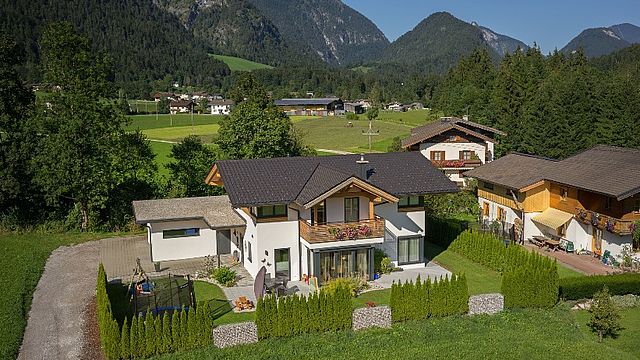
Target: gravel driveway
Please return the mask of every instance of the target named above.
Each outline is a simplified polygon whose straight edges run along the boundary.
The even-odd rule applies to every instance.
[[[61,247],[53,251],[47,262],[42,276],[36,288],[22,344],[18,358],[26,360],[37,359],[80,359],[82,347],[85,341],[83,331],[83,314],[88,303],[95,294],[95,288],[98,264],[100,260],[100,241],[93,241],[78,245]]]

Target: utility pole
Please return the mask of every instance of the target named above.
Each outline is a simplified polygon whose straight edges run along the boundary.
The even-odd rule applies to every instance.
[[[376,136],[380,135],[379,132],[379,130],[374,131],[372,128],[372,119],[369,119],[369,126],[367,132],[363,131],[362,135],[368,136],[368,145],[369,153],[371,153],[372,147],[372,136]]]

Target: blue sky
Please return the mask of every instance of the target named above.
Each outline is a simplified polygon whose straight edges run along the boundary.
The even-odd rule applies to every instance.
[[[372,20],[391,41],[410,30],[425,17],[437,11],[447,11],[466,22],[477,21],[480,25],[490,28],[496,32],[516,38],[530,45],[535,41],[545,53],[551,51],[555,48],[559,49],[586,28],[609,26],[620,23],[627,22],[640,26],[640,0],[582,0],[550,0],[522,1],[486,0],[482,1],[460,0],[342,0],[347,4]]]

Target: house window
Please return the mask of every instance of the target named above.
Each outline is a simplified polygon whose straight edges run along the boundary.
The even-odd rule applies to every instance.
[[[494,185],[491,183],[483,182],[482,185],[483,183],[483,188],[490,190],[493,190],[494,189]]]
[[[259,218],[281,217],[287,215],[287,210],[286,205],[270,205],[264,206],[257,207],[256,213],[254,215]]]
[[[503,209],[505,208],[498,207],[497,216],[497,220],[500,221],[505,221],[506,219],[506,211]]]
[[[413,237],[409,238],[398,238],[398,265],[417,263],[422,261],[421,251],[421,247],[422,237]]]
[[[406,208],[419,207],[423,207],[424,205],[424,201],[422,196],[409,196],[405,197],[401,197],[398,203],[398,208]]]
[[[431,160],[436,161],[444,161],[445,159],[445,151],[432,151],[431,150],[430,155]]]
[[[568,196],[568,190],[567,188],[561,187],[560,192],[562,201],[566,201]]]
[[[247,243],[247,260],[250,262],[252,262],[252,247],[251,243]]]
[[[344,218],[345,222],[354,222],[359,220],[359,198],[356,197],[352,198],[344,198]]]
[[[457,136],[455,135],[450,135],[448,139],[449,139],[450,142],[455,142],[457,140]]]
[[[464,150],[459,152],[459,156],[460,160],[471,160],[475,152],[470,150]]]
[[[489,212],[490,206],[489,208],[489,203],[485,202],[483,202],[483,216],[488,217],[489,217]]]
[[[567,224],[565,223],[557,229],[557,235],[560,237],[564,237],[566,236]]]
[[[605,200],[604,209],[607,210],[611,210],[612,206],[612,198],[610,197],[606,197]]]
[[[200,234],[200,229],[198,228],[188,228],[184,229],[178,229],[164,230],[163,233],[163,239],[167,239],[185,237],[190,237],[199,236]]]
[[[327,202],[323,201],[315,205],[311,210],[311,221],[313,225],[324,224],[326,223],[326,203]]]

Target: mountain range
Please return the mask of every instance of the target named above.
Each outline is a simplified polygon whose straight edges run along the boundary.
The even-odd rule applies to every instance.
[[[568,54],[578,50],[581,47],[584,51],[586,56],[591,58],[606,55],[631,45],[640,43],[640,27],[627,23],[615,25],[609,27],[591,28],[583,31],[569,42],[566,46],[561,49],[561,52]]]
[[[26,56],[24,71],[29,79],[38,81],[39,50],[37,43],[46,24],[52,21],[69,21],[80,31],[88,35],[97,50],[105,49],[113,56],[118,80],[124,82],[146,82],[170,77],[187,82],[214,84],[230,73],[228,67],[206,54],[231,55],[274,66],[309,64],[345,67],[354,67],[359,65],[392,67],[398,65],[425,72],[443,73],[478,47],[485,48],[496,62],[507,53],[529,48],[523,42],[473,22],[465,22],[446,12],[435,13],[425,18],[412,29],[391,43],[374,23],[362,14],[338,0],[71,0],[60,1],[40,0],[24,1],[0,0],[0,30],[12,36],[23,46]],[[582,47],[589,57],[601,56],[636,43],[640,43],[640,28],[631,24],[620,24],[605,28],[586,29],[560,51],[570,53]]]

